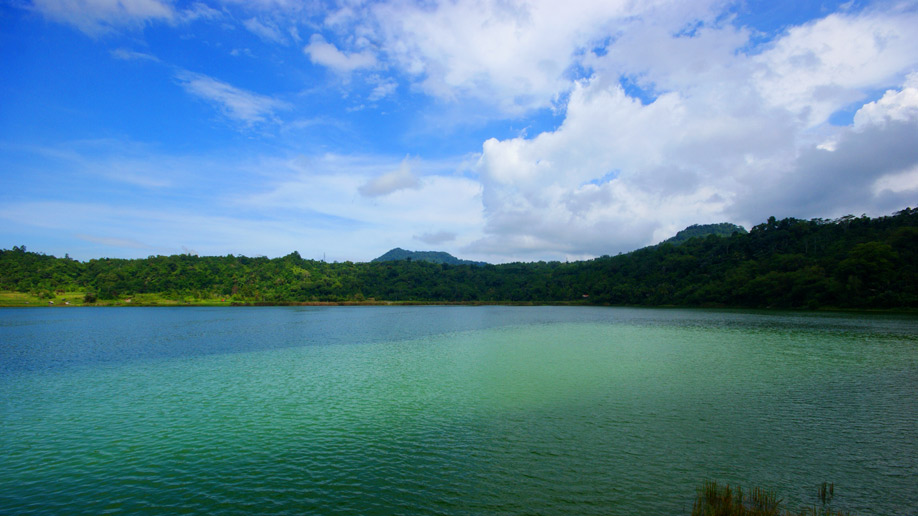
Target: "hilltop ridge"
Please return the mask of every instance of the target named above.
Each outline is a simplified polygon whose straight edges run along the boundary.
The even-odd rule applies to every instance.
[[[727,237],[732,236],[735,232],[741,235],[749,233],[744,227],[726,222],[721,223],[709,224],[693,224],[678,232],[674,236],[662,241],[659,245],[669,243],[675,245],[679,245],[693,238],[704,237],[711,235],[722,237]]]
[[[373,262],[381,262],[406,260],[427,262],[439,264],[460,265],[472,265],[481,266],[488,264],[483,262],[460,259],[448,253],[440,251],[410,251],[397,247],[370,261]]]

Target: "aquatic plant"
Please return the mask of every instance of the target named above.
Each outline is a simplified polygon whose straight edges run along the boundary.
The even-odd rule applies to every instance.
[[[820,503],[820,507],[815,506],[794,512],[782,507],[783,500],[778,499],[775,492],[756,487],[746,494],[740,485],[734,489],[728,484],[722,487],[714,481],[705,481],[698,491],[692,510],[692,516],[853,516],[849,512],[833,509],[830,502],[834,496],[834,484],[824,482],[817,490],[817,497]]]

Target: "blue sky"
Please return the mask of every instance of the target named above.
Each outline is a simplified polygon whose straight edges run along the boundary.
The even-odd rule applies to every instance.
[[[296,250],[306,258],[367,261],[394,247],[448,251],[460,257],[493,262],[580,259],[628,251],[663,240],[689,224],[729,221],[750,227],[771,216],[804,218],[886,214],[918,203],[918,1],[841,2],[541,0],[321,1],[267,0],[7,0],[0,7],[0,246],[26,245],[30,250],[80,259],[183,253],[281,256]]]

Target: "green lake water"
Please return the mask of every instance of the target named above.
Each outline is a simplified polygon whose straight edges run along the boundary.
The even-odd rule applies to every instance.
[[[257,308],[0,309],[0,514],[513,514],[580,515],[689,514],[695,490],[705,479],[775,489],[795,508],[814,504],[818,484],[835,482],[835,506],[862,514],[918,515],[918,321],[915,317],[562,307],[269,307]]]

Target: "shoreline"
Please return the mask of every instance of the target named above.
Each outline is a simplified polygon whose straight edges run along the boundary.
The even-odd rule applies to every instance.
[[[98,308],[121,307],[266,307],[289,306],[612,306],[579,302],[525,302],[503,301],[308,301],[304,302],[290,301],[266,302],[228,302],[211,302],[207,301],[199,302],[168,301],[160,302],[134,302],[114,301],[112,302],[80,303],[60,304],[40,303],[0,303],[0,308],[72,308],[89,307]]]
[[[70,303],[66,301],[60,302],[26,301],[18,302],[0,298],[0,308],[44,308],[48,309],[134,307],[156,308],[161,307],[276,307],[284,306],[303,307],[392,306],[564,306],[666,309],[710,310],[800,313],[866,313],[912,315],[918,315],[918,309],[908,308],[882,308],[860,309],[829,307],[820,307],[804,309],[769,307],[750,307],[719,305],[699,306],[677,305],[616,305],[601,303],[591,303],[584,300],[543,302],[521,301],[409,301],[383,300],[321,301],[279,301],[275,302],[259,301],[222,301],[216,300],[184,301],[159,298],[155,301],[115,300],[98,301],[94,303],[84,303],[80,300]]]

